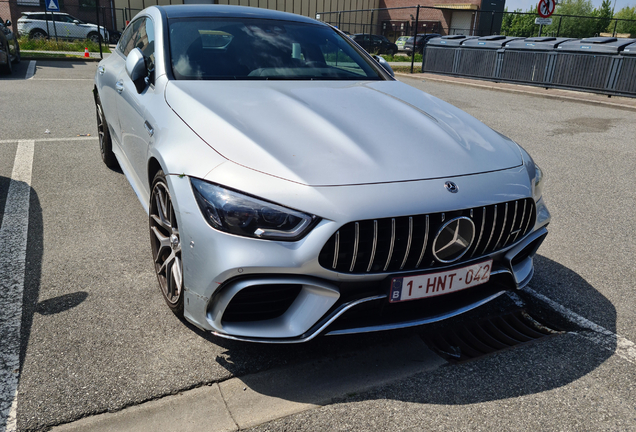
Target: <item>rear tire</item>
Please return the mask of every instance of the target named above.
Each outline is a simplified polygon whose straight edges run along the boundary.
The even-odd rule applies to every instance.
[[[94,32],[92,32],[88,34],[87,39],[88,39],[97,44],[99,44],[101,41],[101,37],[98,33]]]
[[[112,142],[108,126],[105,117],[99,96],[96,93],[95,98],[96,110],[97,124],[100,148],[102,159],[106,166],[112,169],[118,169],[119,167],[116,157],[112,150]]]
[[[47,35],[44,31],[39,29],[35,29],[29,34],[30,38],[35,39],[42,39],[47,37]]]

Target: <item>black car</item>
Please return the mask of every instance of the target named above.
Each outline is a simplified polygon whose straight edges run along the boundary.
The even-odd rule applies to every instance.
[[[416,39],[415,46],[416,53],[422,53],[424,47],[429,40],[433,38],[439,37],[442,35],[435,33],[428,34],[418,34]],[[413,51],[413,47],[414,37],[410,37],[406,42],[404,46],[404,50],[407,54],[411,54]]]
[[[374,54],[385,54],[392,55],[398,52],[398,48],[397,45],[391,42],[385,37],[381,35],[361,34],[355,34],[350,36],[352,39],[368,52]]]
[[[11,74],[12,70],[12,63],[18,63],[20,60],[20,53],[18,41],[14,34],[10,28],[11,24],[10,20],[5,21],[0,17],[0,73],[7,74]]]

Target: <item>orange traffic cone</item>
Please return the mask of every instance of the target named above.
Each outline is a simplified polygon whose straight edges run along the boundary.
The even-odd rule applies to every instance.
[[[90,55],[87,47],[85,47],[84,57],[86,58],[90,57]]]

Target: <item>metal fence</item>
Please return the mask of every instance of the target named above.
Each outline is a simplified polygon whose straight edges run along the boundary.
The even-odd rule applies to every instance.
[[[547,87],[590,91],[604,94],[636,97],[636,39],[604,37],[582,39],[546,37],[520,38],[500,36],[475,37],[448,36],[435,39],[428,43],[425,50],[422,65],[422,72],[429,72],[478,78],[496,81],[512,82]]]
[[[63,40],[83,40],[88,39],[100,44],[100,53],[103,44],[116,43],[126,25],[141,9],[121,8],[115,8],[108,5],[101,5],[99,0],[58,0],[59,12],[47,11],[46,3],[51,0],[0,0],[0,17],[3,21],[10,20],[13,33],[19,37],[44,38],[58,41]],[[102,0],[105,4],[108,0]]]
[[[510,36],[526,37],[546,35],[550,36],[582,38],[597,36],[604,32],[616,35],[619,23],[636,23],[636,21],[608,18],[567,15],[553,15],[553,25],[542,26],[534,24],[534,19],[539,16],[535,13],[509,12],[503,11],[503,2],[499,10],[481,10],[475,5],[466,3],[454,5],[433,7],[422,6],[334,11],[317,13],[317,18],[351,34],[364,33],[383,35],[393,42],[400,36],[412,36],[416,34],[427,34],[484,36],[498,34]]]

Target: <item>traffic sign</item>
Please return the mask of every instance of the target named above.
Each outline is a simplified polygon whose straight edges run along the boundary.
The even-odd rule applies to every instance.
[[[46,7],[46,11],[57,12],[61,11],[60,10],[59,4],[59,0],[45,0]]]
[[[552,18],[535,18],[535,24],[544,25],[551,25],[553,22]]]
[[[538,4],[538,12],[539,16],[543,18],[547,18],[549,17],[554,13],[556,5],[556,1],[554,0],[540,0]]]

